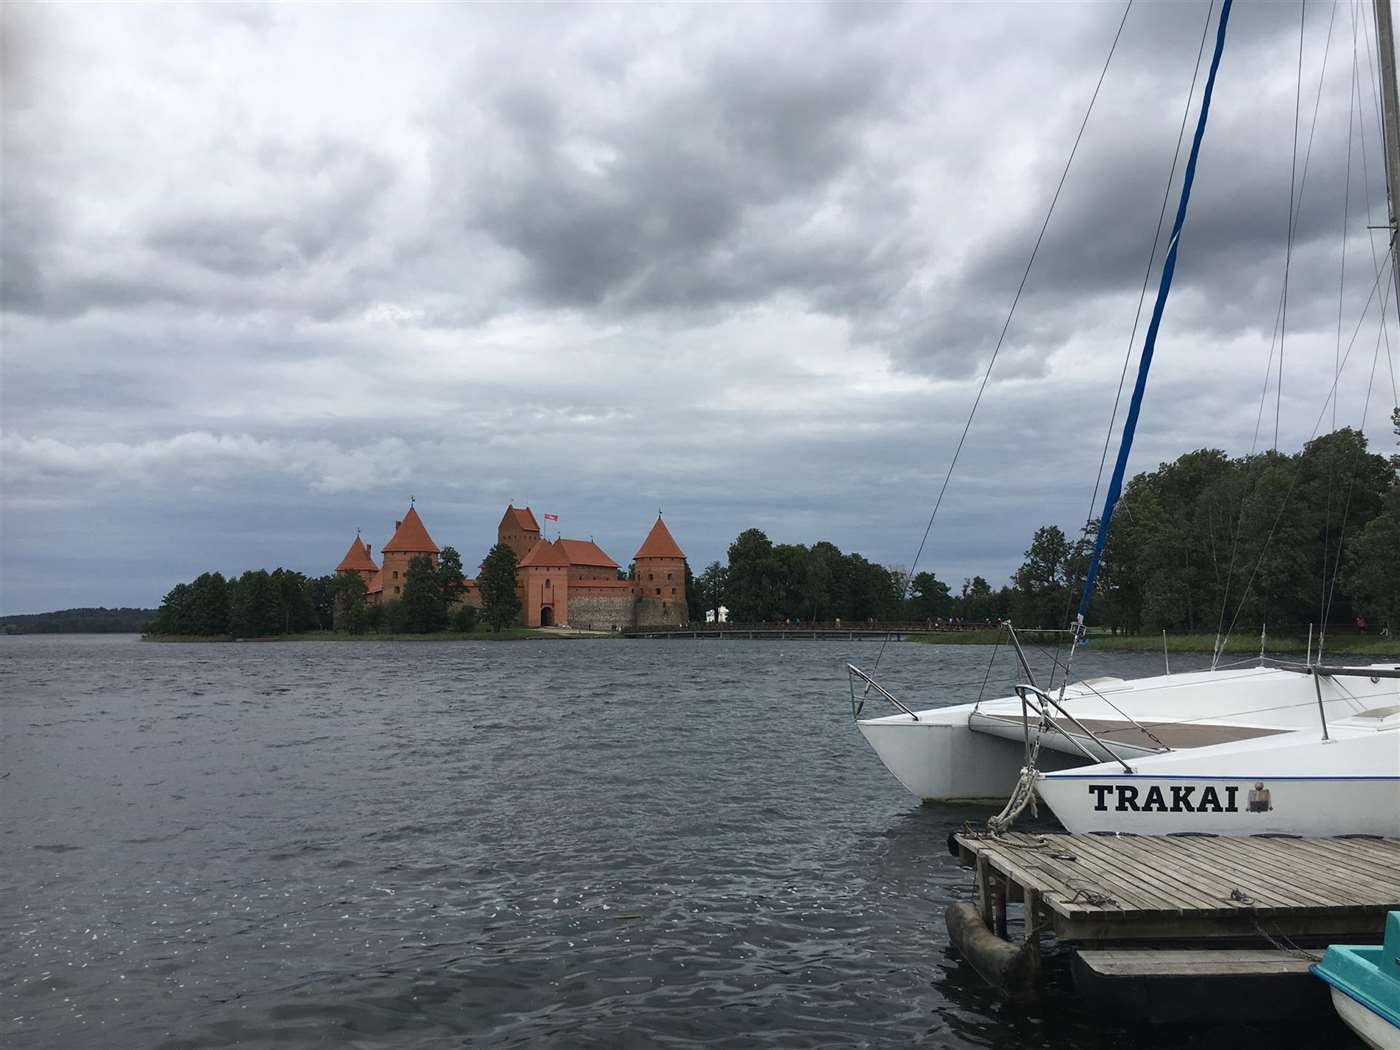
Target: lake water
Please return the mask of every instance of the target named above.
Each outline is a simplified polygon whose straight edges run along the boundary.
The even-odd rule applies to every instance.
[[[1132,1030],[1101,1024],[1064,996],[1034,1014],[1004,1007],[949,950],[941,913],[949,900],[970,899],[971,876],[945,852],[947,832],[988,811],[919,806],[886,772],[852,726],[842,662],[872,663],[878,642],[621,642],[162,644],[95,636],[0,638],[0,1045],[18,1048],[589,1046],[907,1046],[1127,1050],[1142,1047],[1332,1048],[1357,1046],[1335,1022],[1308,1029]],[[974,699],[991,650],[894,643],[885,654],[881,677],[897,694],[930,701]],[[1159,656],[1086,653],[1076,671],[1135,675],[1158,670]],[[1010,679],[1003,649],[993,684]]]

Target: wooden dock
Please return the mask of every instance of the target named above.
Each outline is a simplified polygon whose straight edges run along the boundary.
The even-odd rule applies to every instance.
[[[1039,994],[1041,936],[1047,933],[1075,948],[1075,985],[1092,1000],[1112,994],[1125,999],[1137,1016],[1153,1015],[1160,1006],[1175,1020],[1183,998],[1209,1016],[1211,996],[1204,989],[1212,980],[1233,990],[1224,1000],[1238,1017],[1240,981],[1292,980],[1299,1009],[1325,1003],[1324,987],[1306,971],[1318,945],[1379,942],[1387,911],[1400,909],[1400,840],[1360,838],[1305,839],[1276,837],[1122,836],[1011,833],[995,838],[969,832],[954,836],[961,861],[976,869],[976,905],[956,904],[948,909],[948,926],[955,943],[981,975],[1014,999],[1031,1000]],[[1008,942],[1008,906],[1021,904],[1025,935],[1019,946]],[[1155,997],[1145,990],[1154,983],[1176,986],[1169,997]]]

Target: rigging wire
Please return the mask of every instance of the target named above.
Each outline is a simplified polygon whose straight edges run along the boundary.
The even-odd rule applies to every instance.
[[[1318,658],[1320,663],[1327,624],[1330,618],[1341,568],[1346,529],[1356,481],[1357,461],[1361,455],[1365,429],[1382,340],[1378,332],[1361,418],[1358,441],[1352,447],[1349,468],[1347,491],[1343,507],[1330,586],[1326,592],[1321,618]],[[1326,587],[1327,549],[1324,543],[1323,554],[1323,582]],[[1382,318],[1385,311],[1384,292],[1381,307]]]
[[[1344,303],[1346,259],[1347,255],[1353,135],[1356,114],[1357,62],[1354,3],[1350,9],[1352,25],[1352,61],[1349,91],[1348,133],[1344,185],[1344,207],[1342,227],[1336,334],[1334,350],[1334,386],[1340,383],[1340,356]],[[1329,456],[1326,503],[1325,503],[1319,602],[1320,633],[1319,661],[1331,604],[1331,594],[1328,587],[1327,566],[1332,519],[1333,494],[1336,483],[1335,457]],[[1338,566],[1341,558],[1341,536],[1344,532],[1355,476],[1353,469],[1347,491],[1337,554]],[[1332,398],[1332,432],[1336,433],[1340,396]],[[1383,299],[1381,312],[1383,317],[1385,304]],[[1363,434],[1365,413],[1363,409]]]
[[[1181,150],[1207,41],[1215,7],[1215,0],[1210,0],[1203,27],[1192,77],[1184,104],[1178,135],[1172,154],[1172,161],[1164,188],[1153,238],[1135,311],[1133,325],[1127,342],[1114,403],[1108,423],[1095,482],[1085,519],[1086,523],[1092,522],[1103,478],[1104,471],[1128,370],[1132,360],[1146,296],[1149,287],[1177,169],[1180,162]],[[1068,590],[1066,607],[1061,622],[1068,622],[1076,602],[1076,592],[1082,583],[1078,576]],[[1057,646],[1054,652],[1049,682],[1053,687],[1054,675],[1061,665],[1061,647]],[[1072,634],[1067,642],[1071,647],[1075,644]],[[1066,677],[1069,672],[1069,661],[1065,661]]]
[[[1305,20],[1306,16],[1306,0],[1300,0],[1300,20],[1292,149],[1291,153],[1290,190],[1284,276],[1282,295],[1279,349],[1279,379],[1277,389],[1273,448],[1278,448],[1279,426],[1283,380],[1284,348],[1286,334],[1287,303],[1292,251],[1295,227],[1294,195],[1297,188],[1296,168],[1297,162]]]
[[[1008,331],[1081,142],[1120,39],[1134,0],[1127,0],[1124,10],[1082,120],[1004,322],[981,380],[910,568],[901,599],[907,600],[914,575],[949,485]],[[887,635],[873,664],[877,671],[888,643]]]
[[[1238,620],[1263,560],[1263,556],[1270,544],[1290,499],[1301,477],[1301,470],[1294,468],[1290,482],[1263,543],[1229,626],[1223,634],[1226,641]],[[1341,364],[1344,370],[1362,325],[1379,286],[1382,274],[1378,273]],[[1326,415],[1331,398],[1335,395],[1337,385],[1334,381],[1317,419],[1308,441],[1315,437]],[[1387,275],[1394,262],[1394,245],[1387,250],[1384,271]],[[1223,640],[1216,648],[1216,659],[1224,645]]]
[[[1295,141],[1291,158],[1289,218],[1287,226],[1284,279],[1265,374],[1250,452],[1251,457],[1256,453],[1276,344],[1279,358],[1278,384],[1273,450],[1278,451],[1279,417],[1283,380],[1283,345],[1286,332],[1286,307],[1292,249],[1297,224],[1301,214],[1317,127],[1317,120],[1335,23],[1336,4],[1334,0],[1329,20],[1308,140],[1304,155],[1301,177],[1296,182],[1296,195],[1294,189],[1297,155],[1298,104],[1295,100]],[[1222,633],[1229,604],[1246,508],[1245,498],[1242,494],[1240,510],[1232,541],[1231,556],[1226,573],[1212,661],[1212,668],[1217,664],[1229,635]],[[1296,91],[1300,93],[1302,73],[1302,22],[1300,17],[1299,59]],[[1261,559],[1267,545],[1259,551]]]
[[[1364,20],[1362,34],[1366,47],[1369,78],[1378,138],[1384,149],[1384,133],[1380,123],[1382,110],[1379,94],[1379,78],[1377,74],[1371,34],[1374,28],[1370,20]],[[1386,350],[1386,356],[1392,391],[1392,403],[1400,406],[1400,387],[1397,383],[1397,376],[1389,338],[1386,313],[1382,313],[1380,321]],[[1371,222],[1369,168],[1365,161],[1366,153],[1365,120],[1360,122],[1363,157],[1363,172],[1366,178],[1366,188],[1368,204],[1368,228],[1373,264],[1379,269],[1375,248],[1375,227]],[[1400,314],[1400,299],[1395,304],[1398,316]],[[1391,217],[1387,210],[1387,223]]]

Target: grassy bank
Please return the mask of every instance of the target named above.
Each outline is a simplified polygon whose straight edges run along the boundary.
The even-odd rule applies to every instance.
[[[1328,638],[1325,653],[1386,657],[1400,656],[1400,639],[1369,636],[1348,635]],[[1098,650],[1141,651],[1162,652],[1163,636],[1091,635],[1086,642],[1086,648]],[[1169,652],[1196,653],[1213,651],[1215,636],[1206,634],[1166,635],[1166,645]],[[1305,653],[1308,647],[1307,638],[1271,637],[1266,638],[1266,653],[1273,654],[1289,652]],[[1258,636],[1237,636],[1227,639],[1225,646],[1226,653],[1248,654],[1260,652]]]
[[[1346,635],[1327,639],[1327,654],[1342,654],[1380,658],[1391,657],[1400,658],[1400,639],[1369,636]],[[1102,651],[1147,651],[1161,653],[1163,646],[1163,636],[1090,634],[1086,641],[1085,648]],[[910,637],[915,642],[942,645],[989,645],[1005,638],[998,629],[924,634]],[[1167,651],[1175,653],[1212,653],[1215,641],[1214,634],[1167,635]],[[1267,638],[1266,653],[1305,653],[1308,645],[1306,638],[1276,637]],[[1017,630],[1022,643],[1050,646],[1065,644],[1064,634]],[[1236,635],[1227,640],[1224,651],[1233,654],[1249,654],[1259,652],[1258,637]]]

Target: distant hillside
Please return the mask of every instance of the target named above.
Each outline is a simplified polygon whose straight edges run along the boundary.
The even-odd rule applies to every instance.
[[[156,614],[156,610],[133,608],[76,608],[51,612],[0,617],[0,633],[9,634],[86,633],[139,633]]]

